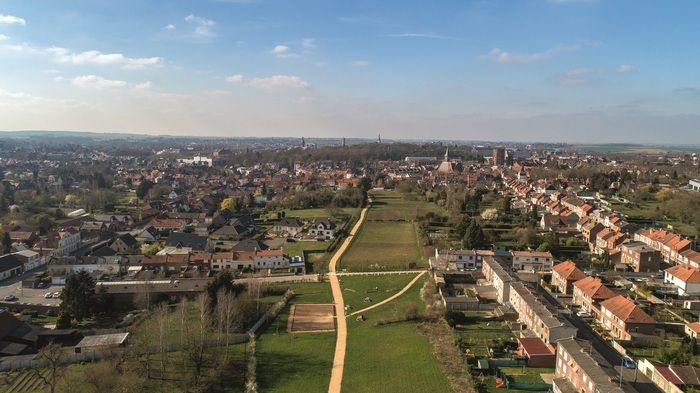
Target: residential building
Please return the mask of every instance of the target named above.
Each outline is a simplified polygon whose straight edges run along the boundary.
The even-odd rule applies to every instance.
[[[577,329],[567,321],[548,309],[530,290],[524,283],[515,281],[510,283],[509,303],[518,314],[518,320],[524,324],[526,329],[542,340],[546,344],[552,344],[557,342],[562,339],[574,337]]]
[[[599,303],[601,302],[614,297],[618,295],[618,294],[604,285],[599,278],[589,276],[577,281],[573,285],[573,300],[574,304],[579,305],[585,311],[593,313],[598,317],[600,313]]]
[[[138,250],[138,242],[131,234],[127,233],[122,235],[121,235],[114,240],[109,247],[117,253],[130,253]]]
[[[284,218],[279,221],[275,223],[273,228],[275,232],[280,233],[285,233],[291,236],[295,236],[300,233],[303,229],[303,223],[299,220],[295,218]]]
[[[17,276],[21,274],[23,270],[23,264],[21,260],[12,254],[6,254],[0,257],[0,280],[3,280]]]
[[[513,270],[518,271],[522,270],[534,272],[547,272],[551,271],[553,262],[553,257],[550,252],[528,251],[513,251],[512,254],[513,258],[512,265]]]
[[[578,268],[574,262],[569,260],[555,265],[552,269],[552,279],[551,284],[556,286],[561,294],[571,294],[575,282],[586,277],[585,273]]]
[[[678,295],[682,296],[700,294],[700,269],[684,265],[677,265],[669,268],[664,271],[664,280],[665,282],[674,284],[678,290]]]
[[[29,271],[39,267],[45,264],[45,260],[38,252],[31,250],[24,250],[16,252],[12,254],[21,261],[23,266],[23,271]]]
[[[653,334],[656,326],[656,321],[638,306],[630,299],[622,295],[618,295],[600,303],[601,312],[599,320],[602,326],[608,330],[613,338],[624,340],[630,340],[633,333],[649,334]]]
[[[642,242],[636,241],[631,242],[620,244],[621,258],[621,263],[629,266],[634,272],[655,272],[659,271],[661,262],[661,255],[660,251],[656,250]]]
[[[510,297],[510,285],[512,278],[506,270],[495,257],[484,257],[482,265],[482,271],[487,282],[491,283],[496,291],[497,295],[497,301],[501,304],[508,304]]]
[[[336,233],[336,224],[328,219],[326,218],[319,218],[314,220],[309,229],[309,234],[317,238],[320,238],[328,240],[334,238]]]
[[[692,389],[700,387],[700,368],[692,366],[672,365],[668,365],[646,359],[641,359],[638,364],[639,372],[644,374],[665,393],[685,393]]]
[[[603,368],[599,362],[589,353],[590,344],[573,339],[562,340],[557,343],[557,350],[555,372],[553,382],[553,393],[621,393],[626,392],[612,379],[614,371],[609,368]]]

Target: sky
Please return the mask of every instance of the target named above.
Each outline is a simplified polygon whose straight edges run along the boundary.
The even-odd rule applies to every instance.
[[[189,0],[167,1],[131,0],[0,0],[0,130],[60,130],[182,135],[241,136],[373,137],[404,139],[490,140],[595,143],[700,144],[700,0],[463,0],[459,1],[373,0]]]

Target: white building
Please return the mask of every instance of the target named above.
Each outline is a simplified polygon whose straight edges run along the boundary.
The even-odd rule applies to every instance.
[[[677,265],[665,270],[664,275],[664,282],[671,283],[678,288],[678,294],[682,296],[694,294],[700,294],[700,269],[688,266],[681,265]]]
[[[549,252],[527,251],[513,251],[512,254],[513,255],[512,266],[514,270],[519,271],[523,270],[535,272],[548,272],[552,270],[553,262],[553,255]]]

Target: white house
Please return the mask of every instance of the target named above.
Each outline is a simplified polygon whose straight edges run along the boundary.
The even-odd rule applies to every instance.
[[[22,262],[24,271],[32,270],[44,264],[45,264],[45,260],[38,252],[31,250],[23,250],[17,252],[13,254]]]
[[[318,238],[331,239],[335,237],[336,231],[336,226],[333,222],[326,218],[321,218],[314,220],[309,229],[309,233],[313,236]]]
[[[682,265],[677,265],[665,270],[664,277],[665,282],[674,284],[678,289],[678,294],[682,296],[694,294],[700,294],[700,269]]]
[[[513,256],[512,263],[513,270],[519,271],[524,270],[536,272],[548,272],[552,270],[553,260],[553,255],[549,252],[527,251],[512,251]]]

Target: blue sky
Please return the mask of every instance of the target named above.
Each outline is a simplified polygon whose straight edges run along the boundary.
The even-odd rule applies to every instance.
[[[0,130],[38,129],[162,133],[183,135],[373,137],[380,131],[385,138],[409,138],[583,142],[700,143],[700,22],[700,2],[690,0],[667,2],[632,0],[332,1],[326,0],[70,1],[0,0]]]

